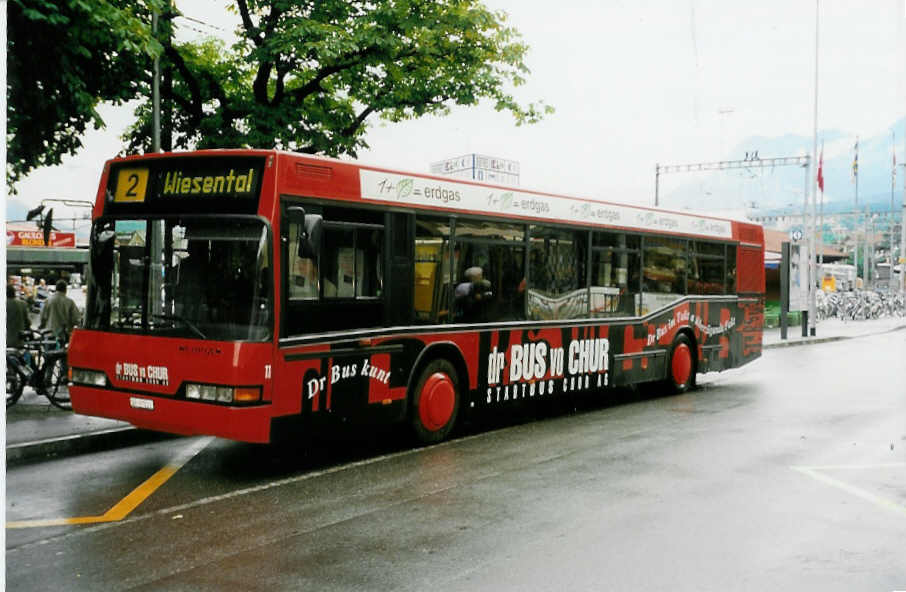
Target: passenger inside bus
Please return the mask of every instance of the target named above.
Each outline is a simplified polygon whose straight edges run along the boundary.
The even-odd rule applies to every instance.
[[[456,307],[456,319],[461,322],[479,322],[484,321],[487,313],[487,303],[493,296],[490,281],[483,278],[483,269],[477,265],[464,270],[464,281],[457,285],[454,292],[454,296]]]

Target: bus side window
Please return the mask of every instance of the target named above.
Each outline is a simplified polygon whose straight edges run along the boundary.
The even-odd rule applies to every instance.
[[[524,226],[520,224],[459,220],[455,228],[454,260],[455,264],[454,301],[454,322],[480,323],[517,320],[525,319],[525,259]]]
[[[620,233],[595,231],[592,238],[592,265],[590,277],[590,313],[592,317],[633,316],[637,314],[639,294],[640,261],[639,256],[639,236]]]
[[[536,225],[530,227],[531,236],[530,241],[528,286],[528,315],[530,319],[539,320],[582,318],[588,316],[588,292],[586,284],[587,252],[588,233],[583,231],[570,231]]]
[[[731,294],[735,294],[737,290],[736,281],[736,268],[737,264],[736,245],[727,245],[726,250],[726,293]]]
[[[383,230],[360,229],[356,230],[355,292],[355,298],[377,298],[381,296],[383,291]]]
[[[688,284],[688,293],[696,295],[712,295],[724,293],[724,244],[695,241],[692,245],[692,249],[689,255]]]
[[[416,221],[415,236],[413,285],[414,316],[415,322],[421,324],[431,324],[449,321],[451,316],[450,305],[450,295],[452,291],[450,279],[450,223],[448,218],[424,217],[419,216]]]
[[[332,228],[328,227],[324,230],[321,257],[321,275],[322,297],[326,299],[341,298],[380,298],[383,287],[382,253],[383,241],[383,230],[363,228]]]
[[[683,297],[686,293],[686,285],[688,265],[686,253],[688,244],[686,240],[654,236],[645,238],[643,253],[643,298],[642,315],[660,309]]]

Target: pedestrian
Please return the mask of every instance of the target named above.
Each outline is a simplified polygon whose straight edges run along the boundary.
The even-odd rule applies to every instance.
[[[67,286],[65,280],[59,280],[56,285],[56,293],[46,301],[41,312],[39,329],[44,329],[48,324],[55,337],[63,343],[67,342],[72,331],[80,322],[80,313],[74,301],[66,296]]]
[[[16,287],[11,284],[7,284],[7,302],[6,306],[7,324],[7,347],[19,348],[23,345],[20,333],[30,328],[30,323],[28,315],[28,307],[26,303],[18,298]]]

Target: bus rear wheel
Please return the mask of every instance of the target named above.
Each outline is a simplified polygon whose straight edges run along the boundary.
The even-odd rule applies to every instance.
[[[424,444],[432,444],[444,440],[453,429],[458,415],[460,400],[460,391],[457,372],[451,363],[444,359],[436,359],[425,366],[415,384],[411,397],[410,422],[417,440]]]
[[[697,368],[695,350],[694,346],[686,335],[680,334],[674,341],[669,359],[668,374],[667,382],[675,393],[684,393],[694,388]]]

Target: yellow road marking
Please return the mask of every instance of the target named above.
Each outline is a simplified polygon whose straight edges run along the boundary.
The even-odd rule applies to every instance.
[[[804,466],[793,466],[792,469],[809,476],[818,481],[844,491],[887,510],[906,516],[906,506],[897,503],[860,488],[828,476],[818,471],[827,470],[853,469],[898,468],[906,467],[906,463],[880,463],[872,465],[835,465],[808,467]]]
[[[7,529],[13,529],[110,522],[122,520],[159,488],[196,455],[210,443],[213,437],[205,437],[197,440],[179,454],[169,463],[149,478],[102,515],[67,518],[60,518],[37,520],[11,521],[6,523]]]

